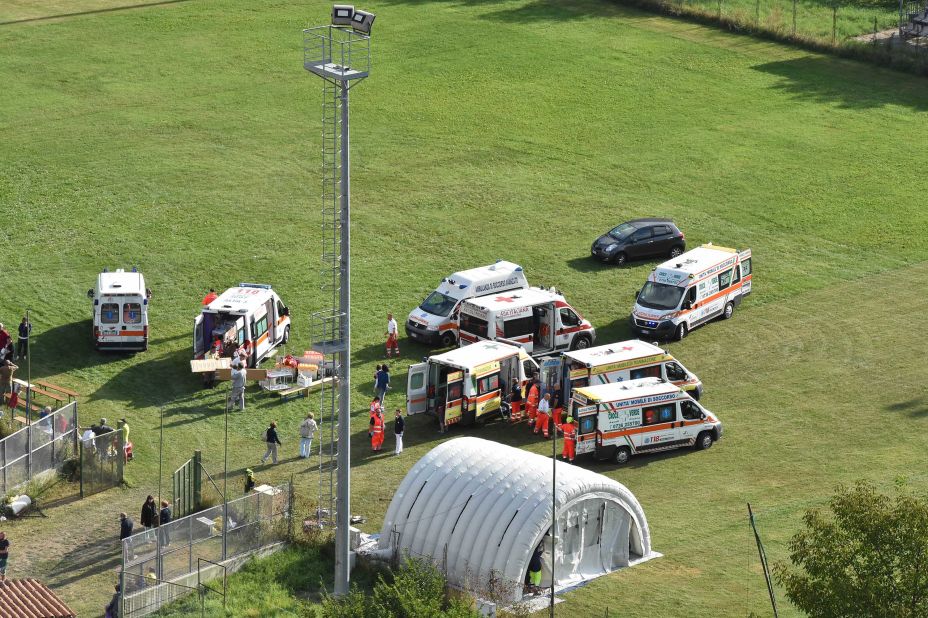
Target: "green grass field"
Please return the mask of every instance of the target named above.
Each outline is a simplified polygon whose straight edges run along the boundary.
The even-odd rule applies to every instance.
[[[707,241],[755,249],[755,292],[730,321],[701,328],[671,351],[707,384],[705,404],[725,421],[725,439],[708,452],[645,457],[624,468],[583,463],[626,484],[645,506],[659,560],[599,580],[568,596],[558,615],[718,616],[765,612],[766,596],[744,506],[751,500],[771,558],[780,560],[805,508],[823,503],[837,483],[865,477],[886,488],[902,475],[921,488],[928,478],[921,464],[928,417],[925,364],[909,356],[918,349],[923,291],[928,283],[928,217],[921,203],[928,183],[907,160],[913,128],[928,117],[928,82],[599,2],[393,0],[366,6],[376,13],[373,76],[353,94],[353,511],[368,517],[364,530],[376,532],[401,476],[439,440],[427,418],[411,420],[403,457],[370,456],[365,429],[374,363],[381,362],[386,311],[404,316],[448,272],[505,258],[521,263],[534,284],[556,285],[597,328],[601,343],[623,339],[633,297],[653,263],[617,270],[589,260],[589,242],[614,222],[641,215],[673,216],[692,245]],[[327,20],[328,4],[264,0],[191,0],[120,10],[116,1],[6,3],[0,10],[0,256],[0,319],[10,325],[30,308],[35,326],[32,374],[79,390],[82,421],[128,417],[137,456],[126,472],[131,487],[46,509],[48,517],[7,524],[13,542],[10,575],[41,577],[82,615],[101,614],[118,566],[118,511],[137,513],[145,496],[158,490],[158,416],[164,406],[165,436],[162,494],[169,495],[170,473],[199,447],[210,473],[221,473],[224,390],[203,391],[189,369],[192,321],[204,291],[251,280],[275,284],[295,317],[292,352],[309,345],[309,313],[322,307],[318,288],[321,83],[301,68],[301,28]],[[90,348],[88,290],[100,268],[139,265],[153,291],[150,351],[134,355],[98,355]],[[319,484],[315,469],[296,460],[296,424],[316,399],[280,404],[251,387],[246,413],[233,416],[229,441],[235,488],[263,451],[261,431],[271,419],[282,423],[285,463],[256,469],[260,480],[296,478],[301,495],[312,499]],[[485,435],[541,453],[547,449],[520,427],[452,431],[451,435]],[[402,406],[406,365],[429,352],[404,340],[388,407]]]

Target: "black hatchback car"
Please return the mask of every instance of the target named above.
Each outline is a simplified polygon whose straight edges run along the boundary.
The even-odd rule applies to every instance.
[[[685,236],[670,219],[654,218],[643,218],[622,223],[597,239],[591,247],[591,255],[603,261],[623,265],[629,260],[648,257],[661,256],[676,257],[685,251]]]

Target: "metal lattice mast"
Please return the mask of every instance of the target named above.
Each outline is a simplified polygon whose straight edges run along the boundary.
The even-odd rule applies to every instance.
[[[324,355],[324,366],[331,367],[336,380],[322,386],[320,397],[320,420],[328,423],[328,441],[320,440],[320,483],[318,517],[320,522],[336,525],[335,594],[342,595],[348,592],[349,571],[350,479],[350,228],[349,89],[368,75],[370,66],[369,37],[348,27],[332,25],[304,30],[304,68],[323,78],[322,153],[323,200],[322,217],[323,264],[321,289],[329,307],[312,315],[313,348]],[[333,10],[333,24],[337,16],[351,24],[356,14],[362,16],[358,23],[369,31],[373,16],[349,7],[336,5]]]

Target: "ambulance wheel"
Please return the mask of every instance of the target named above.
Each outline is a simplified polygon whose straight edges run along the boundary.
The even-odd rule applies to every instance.
[[[630,449],[626,446],[622,446],[617,448],[614,454],[614,462],[618,465],[623,465],[628,463],[630,459],[631,455]]]
[[[732,302],[728,302],[725,306],[723,314],[723,319],[729,319],[732,317],[734,310],[734,305]]]
[[[283,335],[282,340],[282,344],[286,345],[289,341],[290,335],[290,326],[286,326]]]
[[[679,246],[673,246],[670,252],[670,258],[675,258],[679,256],[683,253],[683,247]]]
[[[623,252],[619,252],[613,259],[613,263],[619,266],[624,266],[627,261],[627,255]]]
[[[675,332],[675,339],[679,341],[683,340],[687,336],[688,332],[688,328],[686,322],[681,322],[678,326]]]
[[[704,450],[708,449],[712,446],[713,442],[713,437],[711,432],[706,431],[701,433],[697,436],[695,446],[696,450]]]
[[[452,331],[447,331],[442,334],[440,339],[440,343],[442,347],[449,347],[453,346],[456,342],[456,338]]]
[[[571,345],[571,350],[581,350],[589,348],[591,346],[591,342],[589,337],[584,335],[575,337]]]

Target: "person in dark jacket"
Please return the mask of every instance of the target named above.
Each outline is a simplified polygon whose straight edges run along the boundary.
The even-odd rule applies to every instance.
[[[267,450],[260,462],[264,464],[268,457],[272,457],[273,464],[278,464],[278,456],[277,449],[278,445],[282,445],[277,434],[277,422],[271,422],[269,427],[266,431],[266,436]]]
[[[28,346],[29,336],[32,330],[32,326],[27,317],[24,316],[18,328],[18,334],[17,349],[15,359],[26,359],[28,354]]]
[[[155,527],[156,523],[157,509],[154,497],[152,495],[148,495],[141,509],[140,520],[141,525],[145,528],[148,529]]]
[[[405,426],[405,420],[402,415],[401,409],[397,408],[395,411],[394,430],[396,443],[395,451],[395,455],[399,455],[403,449],[403,437]]]
[[[246,474],[244,489],[244,493],[247,494],[255,489],[256,483],[254,473],[252,469],[249,468],[245,470]]]
[[[105,608],[105,618],[118,618],[121,592],[119,584],[116,584],[115,588],[115,592],[109,603]]]
[[[543,542],[535,550],[530,560],[528,568],[528,579],[529,581],[528,590],[535,595],[540,595],[542,590],[540,586],[541,582],[542,570]]]
[[[159,520],[160,530],[162,537],[162,545],[167,547],[170,543],[169,527],[166,526],[172,521],[172,513],[169,502],[166,500],[161,500],[161,508],[159,514]]]
[[[135,554],[130,537],[132,536],[134,525],[133,521],[129,518],[127,514],[123,512],[124,513],[120,513],[120,540],[125,542],[124,544],[126,551],[130,558],[134,558]]]

